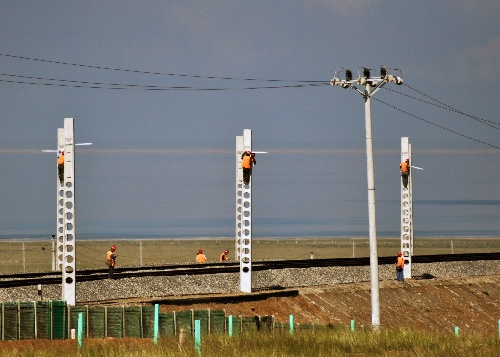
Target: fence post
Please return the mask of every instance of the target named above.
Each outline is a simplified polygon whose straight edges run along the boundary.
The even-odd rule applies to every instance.
[[[154,317],[154,344],[157,344],[158,342],[159,328],[159,304],[155,304]]]
[[[228,317],[228,333],[229,337],[232,337],[233,333],[233,317],[234,316],[230,315]],[[500,319],[499,321],[499,334],[500,332]]]
[[[83,312],[79,312],[78,315],[78,347],[79,351],[82,347],[83,341]]]
[[[355,320],[353,320],[355,319],[351,320],[351,322],[350,326],[351,332],[354,332],[355,328]]]
[[[194,341],[195,345],[195,349],[199,355],[200,353],[201,355],[201,327],[200,320],[195,320],[194,323],[195,340]]]
[[[455,335],[456,336],[460,335],[459,334],[459,327],[457,326],[456,325],[454,329]]]
[[[34,334],[36,340],[38,338],[37,333],[37,311],[36,302],[33,302],[34,312]]]
[[[294,317],[295,316],[291,315],[289,317],[289,322],[290,334],[293,334],[294,330]]]

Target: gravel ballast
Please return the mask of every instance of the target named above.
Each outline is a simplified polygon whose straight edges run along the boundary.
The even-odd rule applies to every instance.
[[[193,275],[150,277],[140,277],[112,280],[101,280],[77,283],[76,294],[77,304],[109,300],[133,298],[148,298],[203,294],[239,293],[240,289],[239,273],[223,273],[211,275]],[[361,267],[333,267],[282,269],[253,272],[252,277],[252,289],[256,291],[284,288],[294,288],[312,286],[329,286],[348,283],[370,281],[370,266]],[[462,277],[496,275],[500,274],[500,261],[468,261],[463,262],[443,262],[424,264],[412,264],[412,275],[415,279],[424,278],[453,278]],[[38,288],[37,284],[32,286],[0,289],[0,302],[25,301],[39,301]],[[42,286],[42,300],[61,300],[62,289],[60,284]],[[384,281],[395,280],[396,274],[394,265],[380,265],[379,270],[379,280]]]

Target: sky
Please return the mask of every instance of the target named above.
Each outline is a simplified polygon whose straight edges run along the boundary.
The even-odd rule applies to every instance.
[[[235,139],[246,129],[252,129],[252,149],[269,153],[258,154],[252,180],[252,232],[254,237],[341,237],[368,236],[365,109],[363,96],[353,90],[328,85],[333,76],[343,78],[346,67],[357,77],[361,67],[370,68],[374,77],[384,65],[390,73],[402,76],[404,85],[387,84],[374,94],[371,101],[378,236],[400,236],[400,137],[408,137],[412,145],[412,164],[424,170],[413,170],[414,238],[434,236],[497,236],[500,229],[499,154],[500,103],[496,86],[500,78],[500,2],[492,0],[396,1],[381,0],[227,1],[37,1],[0,1],[0,237],[4,239],[48,237],[56,231],[57,156],[41,150],[57,148],[57,128],[63,127],[65,117],[74,118],[75,142],[93,142],[92,146],[75,148],[75,183],[76,237],[233,237],[235,232]]]

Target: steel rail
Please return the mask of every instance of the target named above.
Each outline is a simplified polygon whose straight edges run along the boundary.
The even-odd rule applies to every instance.
[[[171,265],[115,268],[114,279],[154,276],[199,275],[207,274],[236,273],[240,271],[239,262],[227,263],[187,264]],[[362,257],[358,258],[339,258],[321,259],[287,260],[257,261],[252,264],[252,271],[260,271],[278,269],[325,267],[342,266],[346,267],[353,266],[366,266],[370,264],[369,257]],[[61,284],[61,272],[39,272],[35,273],[0,274],[0,288],[18,287],[23,286]],[[421,255],[412,257],[412,264],[425,263],[491,260],[500,260],[500,252],[492,253],[472,253],[445,255]],[[107,269],[77,270],[77,282],[103,280],[108,278]],[[378,265],[384,265],[395,264],[395,256],[378,257]]]

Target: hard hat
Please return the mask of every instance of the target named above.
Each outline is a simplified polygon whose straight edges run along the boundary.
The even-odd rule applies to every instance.
[[[225,250],[224,253],[227,254],[229,253],[229,250]]]
[[[114,245],[112,245],[110,249],[112,251],[116,250],[116,246]]]
[[[203,254],[203,253],[202,249],[199,249],[198,254]]]
[[[398,257],[402,256],[402,253],[400,251],[398,254]]]

